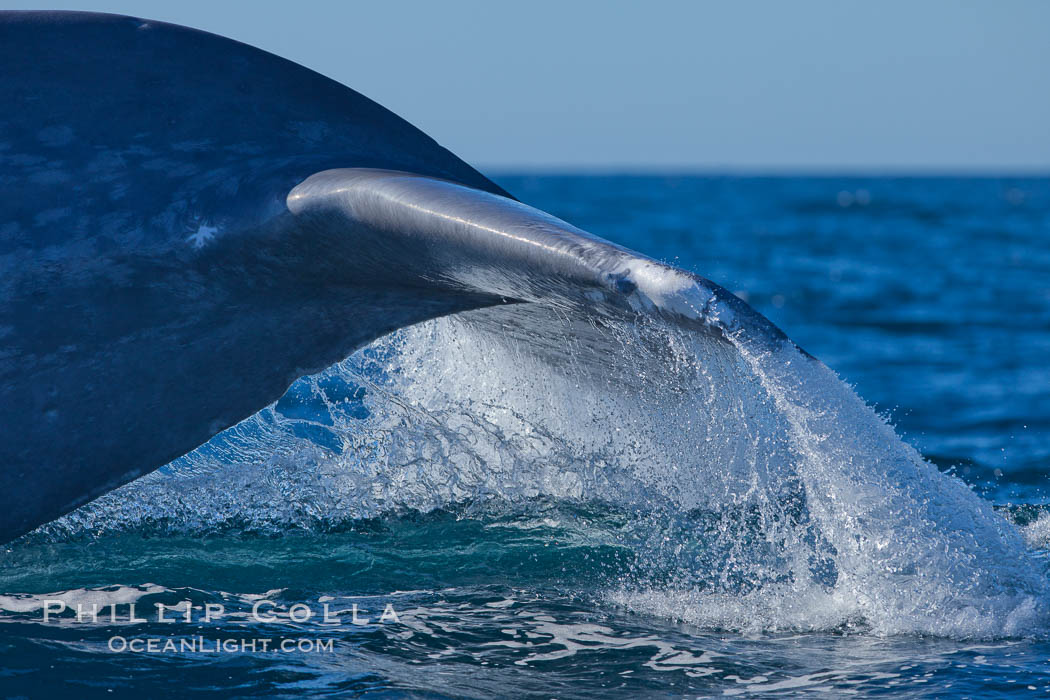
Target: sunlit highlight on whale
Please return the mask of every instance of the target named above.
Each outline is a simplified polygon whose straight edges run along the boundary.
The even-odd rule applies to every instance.
[[[1012,633],[1045,616],[1045,584],[1016,530],[963,484],[930,466],[828,369],[740,299],[711,281],[609,243],[513,198],[403,120],[349,89],[271,54],[203,32],[133,18],[77,13],[4,13],[0,15],[0,93],[10,107],[0,119],[0,167],[7,195],[0,211],[0,416],[6,434],[0,449],[0,541],[10,540],[190,453],[213,438],[237,442],[236,430],[249,426],[247,442],[279,453],[291,438],[269,407],[293,385],[347,376],[393,398],[357,424],[346,419],[325,428],[339,441],[320,459],[337,468],[334,476],[301,463],[302,473],[340,493],[362,493],[360,514],[388,507],[432,508],[485,495],[596,500],[668,514],[716,512],[729,506],[753,519],[749,536],[765,543],[721,564],[740,574],[734,588],[709,585],[702,558],[680,548],[662,559],[676,585],[656,591],[633,585],[615,594],[628,605],[659,610],[670,597],[702,599],[712,625],[745,615],[791,621],[792,606],[865,616],[884,631]],[[129,488],[164,512],[164,480],[155,476]],[[104,498],[71,521],[104,527],[116,507]],[[352,353],[375,342],[379,360]]]

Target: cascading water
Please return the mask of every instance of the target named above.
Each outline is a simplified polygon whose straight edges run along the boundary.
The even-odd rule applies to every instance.
[[[724,281],[892,416],[906,442],[831,371],[788,344],[779,348],[743,328],[724,337],[641,308],[634,315],[577,299],[551,299],[458,315],[399,330],[319,375],[302,379],[280,400],[187,456],[0,550],[0,691],[30,697],[58,687],[81,696],[144,691],[151,695],[200,689],[235,693],[569,698],[871,692],[937,696],[1046,691],[1050,686],[1046,577],[1049,522],[1046,504],[1048,308],[1047,180],[921,179],[518,177],[505,184],[523,199],[622,243]],[[333,653],[116,654],[108,645],[113,636],[164,641],[287,638],[336,639]],[[286,619],[292,605],[360,607],[372,621],[387,603],[399,612],[400,623],[332,626]],[[51,599],[119,607],[122,619],[78,622],[70,609],[41,625],[42,606]],[[193,623],[159,623],[153,605],[195,605]],[[871,205],[841,207],[838,192],[870,191]],[[252,621],[251,610],[261,600],[271,601],[278,623]],[[227,617],[204,624],[203,606],[219,604]],[[148,622],[126,622],[131,603]],[[651,292],[678,287],[647,278]]]
[[[329,529],[386,513],[466,507],[471,511],[527,513],[539,503],[600,504],[627,519],[602,536],[633,552],[630,567],[609,572],[605,596],[626,607],[719,628],[746,630],[863,628],[883,633],[919,633],[967,637],[1012,636],[1041,625],[1046,615],[1046,584],[1016,528],[958,480],[930,466],[828,369],[788,344],[773,350],[737,332],[726,341],[712,334],[685,331],[653,317],[586,317],[568,307],[542,309],[512,306],[440,319],[394,333],[320,375],[301,379],[281,401],[164,470],[119,490],[43,530],[39,538],[146,528],[185,533],[227,529],[278,532],[290,528]]]

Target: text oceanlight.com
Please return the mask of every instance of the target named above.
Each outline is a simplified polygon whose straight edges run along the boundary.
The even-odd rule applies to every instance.
[[[290,653],[333,653],[335,648],[335,640],[330,638],[326,639],[301,638],[293,639],[258,638],[237,638],[211,639],[200,636],[173,639],[156,637],[140,638],[127,638],[120,635],[109,638],[108,647],[111,652],[156,653],[269,653],[275,652]]]

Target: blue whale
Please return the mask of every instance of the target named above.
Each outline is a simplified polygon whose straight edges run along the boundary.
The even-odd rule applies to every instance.
[[[4,12],[0,14],[0,178],[4,192],[0,216],[0,541],[8,541],[176,458],[278,399],[296,378],[322,370],[384,334],[434,317],[488,307],[571,304],[592,314],[654,314],[723,338],[739,333],[769,344],[789,343],[780,331],[732,294],[702,278],[623,249],[519,202],[413,126],[355,91],[291,62],[243,44],[197,30],[130,17],[74,12]]]

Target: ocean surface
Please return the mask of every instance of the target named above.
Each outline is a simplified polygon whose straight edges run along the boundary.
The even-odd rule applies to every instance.
[[[251,696],[607,698],[874,694],[912,698],[1050,694],[1050,178],[769,177],[502,175],[495,179],[517,197],[602,237],[706,277],[739,295],[838,376],[839,380],[798,353],[766,354],[638,321],[561,327],[509,323],[504,337],[466,317],[432,321],[381,340],[323,374],[300,380],[281,401],[175,463],[7,546],[0,553],[0,696],[122,697]]]

